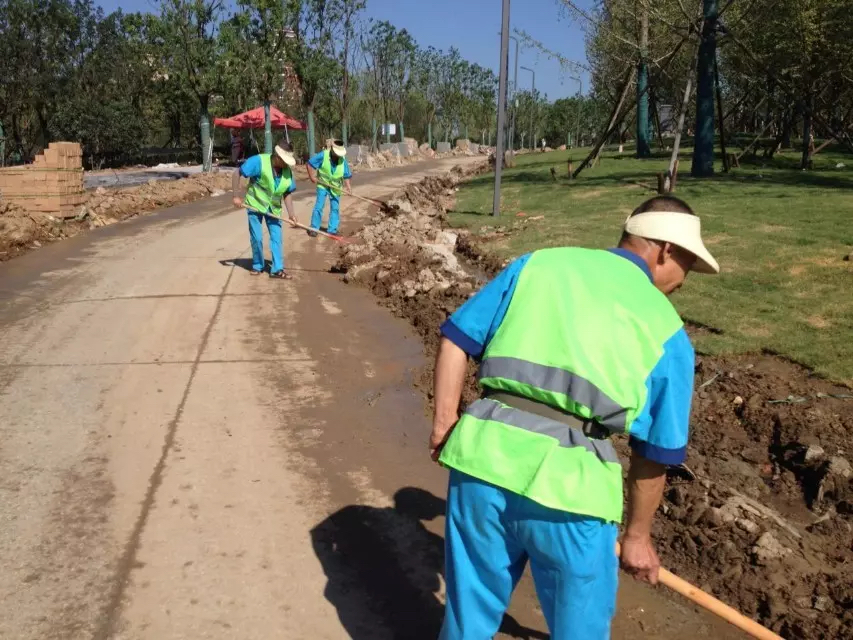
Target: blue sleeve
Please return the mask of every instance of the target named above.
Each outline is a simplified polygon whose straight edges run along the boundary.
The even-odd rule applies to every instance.
[[[262,168],[260,155],[255,155],[244,161],[240,168],[241,175],[246,178],[258,178],[261,174]]]
[[[314,169],[319,169],[323,162],[324,156],[324,152],[319,152],[313,156],[309,159],[308,164]]]
[[[351,179],[352,175],[352,173],[349,162],[345,159],[344,162],[344,174],[343,178],[346,180],[347,179]]]
[[[686,456],[695,364],[695,353],[686,332],[683,327],[664,344],[664,352],[646,381],[648,393],[645,407],[632,425],[630,431],[630,446],[636,453],[645,458],[666,465],[682,464]]]
[[[503,320],[517,284],[518,278],[530,255],[530,253],[515,260],[509,265],[490,282],[458,309],[441,327],[441,333],[469,355],[478,358],[482,355],[486,346]]]

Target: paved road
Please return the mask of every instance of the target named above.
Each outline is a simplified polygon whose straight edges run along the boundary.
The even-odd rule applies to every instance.
[[[0,639],[335,639],[434,638],[441,619],[444,472],[427,461],[425,442],[429,426],[423,397],[412,388],[423,359],[421,344],[407,325],[376,306],[370,295],[327,273],[335,249],[327,241],[288,231],[286,258],[297,279],[290,283],[248,276],[246,216],[231,209],[226,196],[180,206],[57,243],[0,266]],[[622,593],[614,637],[664,638],[703,633],[727,635],[681,603],[628,582]],[[504,628],[509,637],[542,638],[544,625],[528,582],[523,583]],[[382,195],[424,171],[445,171],[453,160],[370,173],[358,179],[365,194]],[[344,230],[355,226],[364,209],[346,207]],[[308,192],[296,198],[301,218],[309,218]]]

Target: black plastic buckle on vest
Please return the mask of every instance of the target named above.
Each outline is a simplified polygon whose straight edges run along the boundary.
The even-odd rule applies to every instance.
[[[593,420],[585,419],[574,414],[510,392],[485,388],[483,394],[483,398],[493,400],[519,410],[539,416],[543,418],[556,421],[583,432],[588,438],[598,440],[608,439],[611,434],[609,430]]]

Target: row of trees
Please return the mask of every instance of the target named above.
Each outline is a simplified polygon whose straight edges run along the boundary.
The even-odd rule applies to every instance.
[[[612,0],[595,4],[595,10],[589,13],[572,0],[554,0],[566,18],[586,31],[587,64],[561,59],[569,72],[588,71],[592,80],[592,95],[609,106],[600,130],[611,140],[629,134],[636,142],[637,156],[649,157],[655,134],[680,133],[679,119],[683,119],[685,131],[695,134],[692,173],[700,177],[714,172],[714,150],[717,143],[738,154],[762,144],[768,155],[791,145],[792,134],[803,141],[802,167],[807,169],[814,147],[809,144],[813,135],[829,139],[853,149],[850,132],[853,125],[853,0]],[[657,122],[662,106],[670,109],[675,116],[672,122]],[[529,44],[545,49],[524,33]]]
[[[210,158],[212,118],[271,103],[309,124],[308,136],[296,140],[301,152],[315,150],[322,138],[335,136],[374,144],[380,123],[394,123],[401,131],[424,140],[436,134],[448,139],[466,131],[494,130],[497,81],[492,71],[464,60],[455,48],[447,52],[420,46],[406,30],[364,18],[365,0],[238,0],[233,4],[220,0],[160,0],[158,13],[127,14],[120,11],[107,15],[90,0],[0,0],[0,138],[5,138],[5,159],[26,161],[53,139],[82,141],[88,161],[125,161],[143,147],[193,148]]]

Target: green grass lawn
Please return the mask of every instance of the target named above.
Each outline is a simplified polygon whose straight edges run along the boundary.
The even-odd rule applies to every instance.
[[[799,154],[790,151],[769,162],[760,158],[725,175],[718,164],[718,175],[709,179],[691,179],[689,149],[680,157],[680,172],[675,195],[685,199],[702,218],[705,242],[722,266],[720,277],[691,276],[684,288],[673,297],[686,320],[717,330],[697,335],[696,348],[707,353],[775,352],[811,367],[817,372],[837,381],[853,382],[853,263],[842,259],[853,250],[853,157],[826,150],[814,158],[814,171],[799,171]],[[517,156],[517,166],[503,173],[502,216],[497,220],[491,217],[493,174],[485,174],[460,187],[456,208],[450,215],[451,224],[486,235],[488,248],[502,256],[513,257],[538,248],[568,245],[595,247],[613,246],[619,237],[620,227],[631,210],[655,192],[657,174],[668,166],[668,154],[645,160],[634,159],[630,153],[605,152],[598,167],[586,169],[575,182],[567,179],[566,161],[571,157],[577,167],[588,149]],[[529,216],[545,216],[512,233],[494,234],[495,226],[512,226],[521,211]],[[555,183],[549,170],[556,167],[558,179]]]

